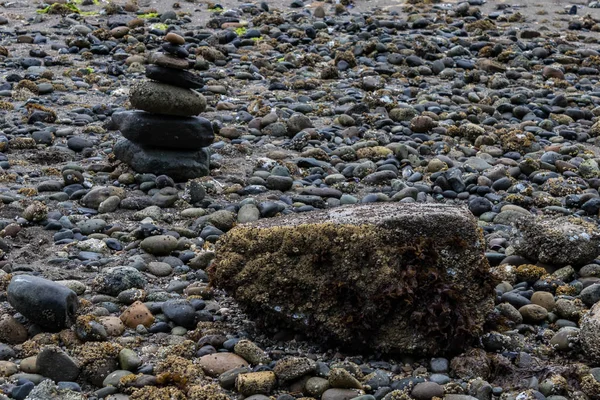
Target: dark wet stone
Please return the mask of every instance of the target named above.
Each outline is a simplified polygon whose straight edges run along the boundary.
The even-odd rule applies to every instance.
[[[112,114],[112,117],[124,137],[140,145],[171,149],[196,150],[210,145],[214,139],[211,121],[201,117],[179,117],[153,114],[142,111],[130,111]]]
[[[179,299],[177,300],[169,300],[162,304],[162,313],[172,322],[187,329],[194,329],[196,326],[196,310],[188,300]]]
[[[78,306],[78,302],[77,295],[71,290],[64,286],[49,280],[43,278],[27,275],[18,275],[12,278],[7,290],[8,301],[14,308],[26,317],[32,322],[47,330],[55,332],[59,331],[69,326],[73,323]]]
[[[71,137],[67,142],[67,146],[72,150],[76,152],[80,152],[87,148],[89,148],[93,146],[92,142],[86,139],[79,137]]]
[[[209,157],[207,149],[202,149],[197,151],[167,150],[147,148],[138,145],[128,140],[122,140],[115,145],[113,150],[117,158],[128,164],[136,171],[140,173],[151,173],[169,176],[177,182],[185,181],[191,179],[208,175],[209,171]]]
[[[151,79],[159,81],[168,84],[184,88],[197,89],[204,87],[204,82],[202,78],[191,72],[177,69],[163,67],[156,65],[150,65],[146,67],[146,76]]]

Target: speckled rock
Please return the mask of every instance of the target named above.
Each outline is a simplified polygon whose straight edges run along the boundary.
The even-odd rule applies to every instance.
[[[266,364],[270,362],[270,357],[262,349],[252,342],[248,340],[240,340],[234,347],[234,352],[240,356],[253,365]]]
[[[587,357],[596,361],[600,360],[600,303],[596,303],[583,318],[581,324],[581,328],[579,335],[582,347]]]
[[[276,383],[276,375],[271,371],[264,371],[262,372],[255,372],[244,374],[240,374],[236,379],[236,387],[237,391],[245,396],[250,396],[256,394],[269,394],[273,389]]]
[[[216,259],[209,270],[213,283],[228,290],[255,316],[269,324],[295,325],[310,335],[318,335],[347,343],[357,341],[382,350],[408,353],[433,352],[443,348],[456,350],[466,345],[470,336],[480,333],[485,314],[493,307],[490,284],[495,280],[488,275],[488,265],[482,253],[483,245],[472,216],[466,209],[440,205],[390,203],[385,205],[363,205],[282,218],[274,218],[236,227],[219,241]],[[402,285],[411,284],[403,280],[403,273],[394,273],[396,266],[389,261],[397,260],[399,252],[411,259],[419,249],[428,249],[422,256],[424,265],[439,271],[437,284],[418,285],[405,292]],[[445,280],[455,288],[454,293],[470,293],[453,299],[453,313],[436,318],[437,327],[429,326],[433,321],[423,315],[423,329],[413,317],[409,325],[407,316],[427,306],[433,291],[443,290]],[[309,324],[297,324],[292,315],[306,314]],[[338,299],[355,297],[362,300],[349,304]],[[457,326],[467,323],[470,329],[454,332]],[[418,277],[421,266],[416,264],[410,267]],[[403,296],[410,298],[412,307],[399,300]],[[306,298],[312,298],[311,308],[306,308]],[[324,271],[316,267],[323,262],[328,266]],[[299,277],[310,284],[298,284]],[[310,293],[303,293],[302,287],[310,288]],[[473,283],[473,277],[481,279],[480,283]],[[360,271],[369,271],[367,276],[362,276]],[[268,312],[280,307],[280,312]],[[332,280],[339,283],[331,288]],[[369,307],[371,300],[378,304]],[[323,321],[315,325],[309,321]],[[259,315],[251,310],[262,310]],[[357,249],[355,254],[348,249]]]
[[[536,259],[543,263],[555,265],[584,265],[595,259],[600,253],[600,232],[595,225],[573,217],[561,217],[559,218],[542,218],[523,224],[521,228],[522,236],[515,246],[517,253],[527,257]]]
[[[13,307],[31,321],[45,329],[56,332],[71,325],[74,321],[76,312],[79,304],[77,296],[73,291],[59,284],[43,278],[26,275],[17,275],[12,278],[8,286],[7,291],[8,300],[12,307]]]
[[[201,357],[198,361],[199,364],[207,375],[214,377],[218,376],[225,372],[236,368],[249,366],[248,362],[238,355],[231,353],[217,353],[213,354],[209,354]]]
[[[143,303],[137,301],[130,306],[122,313],[120,318],[124,325],[130,328],[135,328],[139,325],[144,325],[142,326],[149,327],[154,321],[154,317],[150,311]]]
[[[316,367],[316,363],[312,360],[308,358],[294,357],[289,357],[277,362],[273,370],[280,381],[289,381],[297,379],[314,371]]]

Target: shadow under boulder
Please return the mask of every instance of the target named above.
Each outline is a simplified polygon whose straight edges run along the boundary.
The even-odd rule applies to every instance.
[[[332,341],[360,351],[368,349],[390,353],[418,354],[458,353],[481,333],[485,317],[493,308],[495,279],[484,256],[485,243],[472,214],[465,208],[436,204],[385,203],[342,207],[330,210],[268,219],[237,226],[219,240],[215,259],[209,270],[212,284],[229,292],[247,312],[266,328],[294,328],[322,341]]]

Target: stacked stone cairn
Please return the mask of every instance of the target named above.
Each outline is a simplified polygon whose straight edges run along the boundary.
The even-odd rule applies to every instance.
[[[179,182],[208,175],[209,171],[209,153],[207,147],[213,142],[214,136],[211,122],[205,118],[196,116],[206,109],[206,99],[194,90],[203,87],[203,80],[188,70],[191,66],[185,46],[185,38],[170,31],[165,37],[165,41],[162,45],[162,53],[154,53],[146,70],[146,76],[150,80],[142,80],[133,84],[129,96],[130,102],[135,111],[118,112],[113,115],[113,121],[125,139],[118,142],[114,148],[114,154],[120,160],[130,165],[136,172],[166,175]]]

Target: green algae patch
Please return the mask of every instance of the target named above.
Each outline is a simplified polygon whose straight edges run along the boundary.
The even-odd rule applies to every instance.
[[[64,4],[56,3],[35,11],[40,14],[66,15],[74,13],[80,14],[81,11],[75,4],[69,3]]]
[[[141,14],[137,15],[138,18],[147,19],[158,18],[159,16],[159,14],[155,12],[150,12],[152,13]]]
[[[150,28],[155,29],[156,29],[163,31],[167,31],[165,30],[169,27],[167,26],[169,25],[162,23],[151,24]]]

